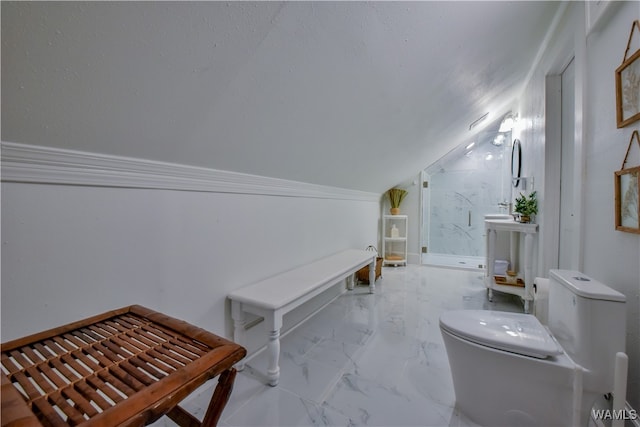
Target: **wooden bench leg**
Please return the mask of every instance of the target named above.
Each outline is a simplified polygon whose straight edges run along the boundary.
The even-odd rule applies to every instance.
[[[218,383],[215,390],[204,418],[202,423],[202,427],[216,427],[220,417],[228,401],[232,391],[234,382],[236,375],[236,370],[233,368],[230,369],[222,373],[219,378]]]
[[[220,417],[230,397],[233,388],[233,384],[236,376],[236,371],[233,367],[219,375],[218,383],[215,389],[204,417],[202,423],[194,416],[180,406],[176,406],[167,413],[168,417],[181,427],[216,427]]]
[[[200,421],[195,417],[191,414],[179,406],[177,406],[172,409],[166,415],[173,421],[177,424],[182,427],[200,427],[201,425]]]

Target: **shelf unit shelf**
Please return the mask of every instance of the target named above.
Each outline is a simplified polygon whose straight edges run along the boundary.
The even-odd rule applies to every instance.
[[[401,265],[407,265],[407,247],[408,225],[408,215],[384,215],[382,222],[382,248],[383,264],[396,266]]]

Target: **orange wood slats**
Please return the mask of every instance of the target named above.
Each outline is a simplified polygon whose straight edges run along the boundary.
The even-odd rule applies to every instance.
[[[54,357],[58,354],[56,352],[51,349],[50,349],[41,342],[37,343],[36,342],[33,346],[35,350],[37,350],[40,355],[46,360],[51,359],[49,358]]]
[[[73,387],[68,387],[61,390],[61,394],[65,398],[74,402],[73,408],[81,414],[86,414],[90,417],[97,415],[99,413],[96,408],[91,405],[90,400],[88,400]]]
[[[10,352],[11,357],[16,363],[19,367],[20,370],[23,370],[31,366],[34,366],[32,362],[25,358],[21,352],[17,350],[15,350]]]
[[[149,351],[148,354],[155,359],[160,361],[170,366],[175,369],[178,369],[184,366],[185,364],[175,360],[175,359],[168,357],[157,350],[155,349]]]
[[[32,400],[42,395],[42,393],[37,389],[23,372],[19,372],[13,375],[13,379],[18,382],[18,383],[24,390],[27,394],[28,398]]]
[[[35,365],[41,364],[40,363],[44,360],[45,360],[41,355],[37,354],[36,353],[31,347],[27,346],[21,348],[21,352]]]
[[[154,347],[158,344],[157,343],[149,339],[142,334],[141,334],[139,329],[135,330],[130,330],[126,332],[126,335],[135,341],[141,343],[141,345],[144,345],[150,348]]]
[[[195,341],[190,341],[183,338],[179,335],[167,329],[151,325],[142,328],[151,333],[159,336],[165,339],[170,342],[170,343],[200,356],[206,353],[210,348]]]
[[[78,331],[87,337],[87,340],[93,340],[97,342],[99,342],[105,339],[105,337],[96,333],[92,330],[89,328],[83,328]]]
[[[66,364],[79,374],[81,377],[85,378],[93,373],[94,371],[88,369],[87,362],[83,365],[79,363],[79,360],[72,354],[66,354],[61,356],[61,361]]]
[[[112,378],[118,380],[119,384],[124,384],[125,388],[118,387],[118,390],[128,395],[130,395],[139,390],[145,388],[145,385],[120,366],[114,366],[108,370],[110,374],[111,374]],[[133,390],[133,393],[127,392],[125,393],[126,390]]]
[[[137,327],[141,327],[151,322],[145,321],[136,315],[132,314],[125,314],[117,318],[117,321],[122,324],[129,329],[133,329]]]
[[[139,358],[134,358],[130,359],[131,364],[158,380],[166,376],[166,374],[155,367],[151,363],[147,363],[143,358],[141,354]]]
[[[89,385],[90,383],[88,379],[87,380],[79,382],[75,385],[78,392],[82,394],[85,399],[90,402],[94,402],[100,409],[104,410],[114,405],[107,400],[101,395],[95,389]]]
[[[82,350],[82,353],[93,358],[87,360],[95,360],[99,367],[108,367],[114,364],[113,360],[108,358],[100,351],[93,347],[87,347]]]
[[[87,343],[81,340],[71,333],[68,333],[63,335],[64,339],[74,345],[78,348],[85,348],[87,345]]]
[[[142,371],[136,368],[131,362],[130,360],[119,365],[132,377],[139,381],[146,386],[153,384],[156,380],[151,378],[151,377]]]
[[[192,362],[192,360],[177,353],[173,351],[173,347],[169,346],[163,346],[156,348],[156,350],[166,357],[179,363],[183,365],[187,365]]]
[[[68,350],[53,340],[49,339],[44,341],[44,344],[48,350],[59,356],[63,355],[69,352],[68,351]]]
[[[95,389],[97,394],[98,391],[107,396],[113,402],[117,403],[125,399],[124,397],[113,388],[108,385],[99,377],[94,375],[87,378],[86,383]],[[99,401],[96,400],[96,403],[102,406]],[[107,403],[112,404],[108,400]]]
[[[38,387],[46,393],[52,393],[56,390],[46,378],[46,376],[42,375],[38,369],[34,367],[30,367],[26,369],[27,376],[31,378],[37,385]]]
[[[122,413],[120,420],[137,419],[134,410],[151,410],[151,406],[144,408],[152,402],[138,393],[150,387],[164,403],[157,402],[153,407],[160,411],[154,417],[171,409],[176,395],[192,390],[208,378],[230,367],[231,359],[207,375],[195,374],[199,369],[214,360],[212,350],[223,345],[230,346],[220,354],[219,364],[229,357],[236,361],[245,354],[244,350],[221,338],[183,322],[138,306],[131,306],[129,310],[123,309],[111,312],[111,316],[101,315],[3,344],[1,363],[5,377],[24,400],[27,406],[46,426],[80,425],[95,417],[98,424],[112,418],[111,414]],[[170,375],[182,369],[194,378]],[[181,381],[185,381],[181,393],[172,388]],[[3,416],[6,410],[3,399]],[[204,344],[201,339],[212,345]],[[19,397],[15,404],[20,404]]]
[[[11,374],[18,372],[20,369],[10,358],[8,354],[4,353],[2,353],[1,358],[1,363],[4,368]]]
[[[55,427],[61,427],[68,426],[68,423],[60,417],[60,416],[49,402],[44,398],[36,399],[33,403],[34,407],[42,414],[47,421],[47,423]]]
[[[136,342],[129,337],[125,335],[121,335],[119,336],[113,336],[110,340],[118,346],[124,349],[133,354],[139,354],[143,352],[148,350],[148,347]]]
[[[123,321],[123,317],[121,316],[120,318],[116,319],[110,319],[104,322],[104,325],[114,329],[120,332],[126,333],[133,329],[137,327],[132,324],[125,321]]]
[[[140,353],[139,358],[154,369],[158,370],[163,377],[175,370],[173,366],[163,363],[158,359],[147,353]]]
[[[136,390],[127,384],[123,382],[111,373],[106,371],[98,373],[98,377],[104,382],[110,384],[112,387],[123,395],[128,396],[135,394]],[[113,396],[112,399],[117,400]]]
[[[64,397],[58,392],[48,395],[48,403],[52,405],[54,404],[58,408],[71,420],[66,421],[75,425],[81,423],[84,419],[83,414],[70,405]],[[46,399],[39,399],[39,401],[44,402]]]

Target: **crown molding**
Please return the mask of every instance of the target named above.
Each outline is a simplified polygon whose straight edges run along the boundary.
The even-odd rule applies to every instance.
[[[380,195],[373,193],[248,174],[133,158],[115,156],[2,141],[0,145],[1,151],[1,182],[8,182],[108,187],[209,192],[331,199],[375,202],[379,202]]]

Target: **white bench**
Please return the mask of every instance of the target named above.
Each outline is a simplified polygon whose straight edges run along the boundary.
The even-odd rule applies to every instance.
[[[283,315],[325,291],[341,280],[347,279],[348,289],[353,290],[353,274],[365,266],[369,265],[370,294],[375,292],[375,272],[376,254],[370,251],[350,249],[288,271],[236,290],[229,295],[232,305],[232,316],[234,324],[234,341],[245,347],[245,337],[246,313],[264,317],[267,326],[268,340],[267,348],[268,356],[267,377],[271,386],[277,385],[279,378],[280,331]],[[242,360],[236,367],[240,370],[244,368]]]

